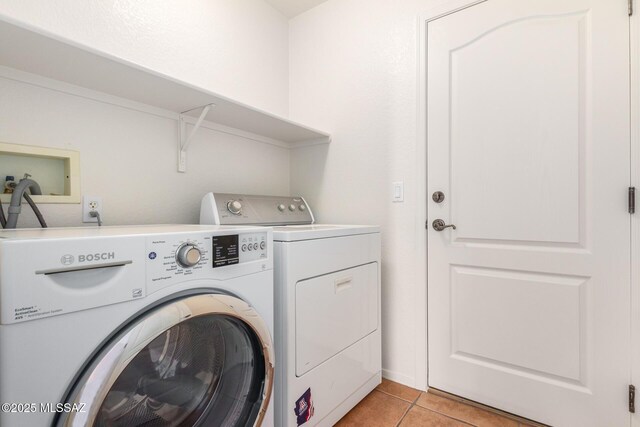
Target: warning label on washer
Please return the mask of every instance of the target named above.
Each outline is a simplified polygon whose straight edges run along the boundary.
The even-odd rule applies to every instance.
[[[294,411],[297,418],[297,425],[300,426],[308,421],[313,416],[314,410],[310,387],[308,388],[302,396],[295,402],[295,406]]]

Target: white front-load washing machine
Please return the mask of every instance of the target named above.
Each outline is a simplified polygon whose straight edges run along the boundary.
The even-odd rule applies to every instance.
[[[256,227],[195,226],[155,226],[9,230],[0,232],[0,423],[2,427],[97,426],[274,426],[272,392],[274,378],[273,319],[273,254],[271,229]],[[249,242],[256,247],[251,253],[240,251],[240,242]]]
[[[380,231],[378,226],[315,224],[310,208],[302,197],[253,196],[234,194],[209,193],[203,198],[201,206],[201,223],[274,225],[275,321],[276,374],[275,389],[275,420],[278,427],[315,426],[331,427],[381,382],[381,344]],[[241,251],[250,253],[256,247],[241,241]]]

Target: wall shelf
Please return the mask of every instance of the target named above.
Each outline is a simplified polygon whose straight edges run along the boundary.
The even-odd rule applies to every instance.
[[[329,143],[331,138],[330,134],[289,120],[198,87],[191,85],[125,60],[37,29],[29,28],[0,17],[0,65],[80,87],[178,113],[186,112],[187,116],[198,118],[204,106],[213,104],[216,108],[210,108],[204,119],[230,128],[280,141],[291,148],[312,143]]]

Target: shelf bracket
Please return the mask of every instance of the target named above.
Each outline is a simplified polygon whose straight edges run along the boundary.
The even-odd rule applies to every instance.
[[[187,150],[204,119],[212,107],[215,107],[215,104],[207,104],[207,105],[182,112],[179,116],[179,128],[178,151],[178,172],[186,173]],[[201,108],[202,108],[200,115],[195,123],[193,128],[187,136],[187,126],[185,113]]]

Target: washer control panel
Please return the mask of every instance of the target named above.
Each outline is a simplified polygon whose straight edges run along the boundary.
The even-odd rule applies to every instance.
[[[158,236],[147,241],[147,280],[152,283],[170,281],[176,278],[184,278],[188,276],[197,276],[222,267],[258,261],[268,260],[269,252],[268,236],[267,232],[235,233],[213,235],[209,234],[193,234],[188,237]]]
[[[209,193],[202,199],[200,220],[201,224],[236,225],[246,224],[269,225],[312,224],[314,220],[312,213],[304,198],[295,196],[262,196],[222,193]]]
[[[176,262],[184,268],[188,268],[196,266],[200,261],[202,257],[202,253],[200,249],[196,244],[190,243],[185,243],[180,246],[176,252]]]
[[[259,260],[267,258],[267,233],[249,233],[247,234],[241,234],[218,236],[213,236],[212,267],[214,268],[246,262]]]
[[[245,234],[240,237],[240,259],[248,261],[263,259],[267,257],[267,238],[266,234],[260,233],[253,234]]]
[[[50,233],[39,233],[26,229],[4,234],[0,240],[1,269],[0,274],[0,328],[4,325],[30,321],[146,298],[155,292],[166,291],[166,295],[189,289],[214,288],[231,292],[243,293],[256,287],[273,287],[273,230],[267,227],[240,227],[185,225],[150,225],[84,229],[64,228],[52,229]]]
[[[193,275],[207,267],[211,260],[211,243],[212,237],[203,235],[194,235],[187,238],[178,238],[170,235],[166,236],[160,236],[150,239],[147,243],[147,261],[150,281],[158,281],[167,280],[173,277],[180,276],[180,277]]]

